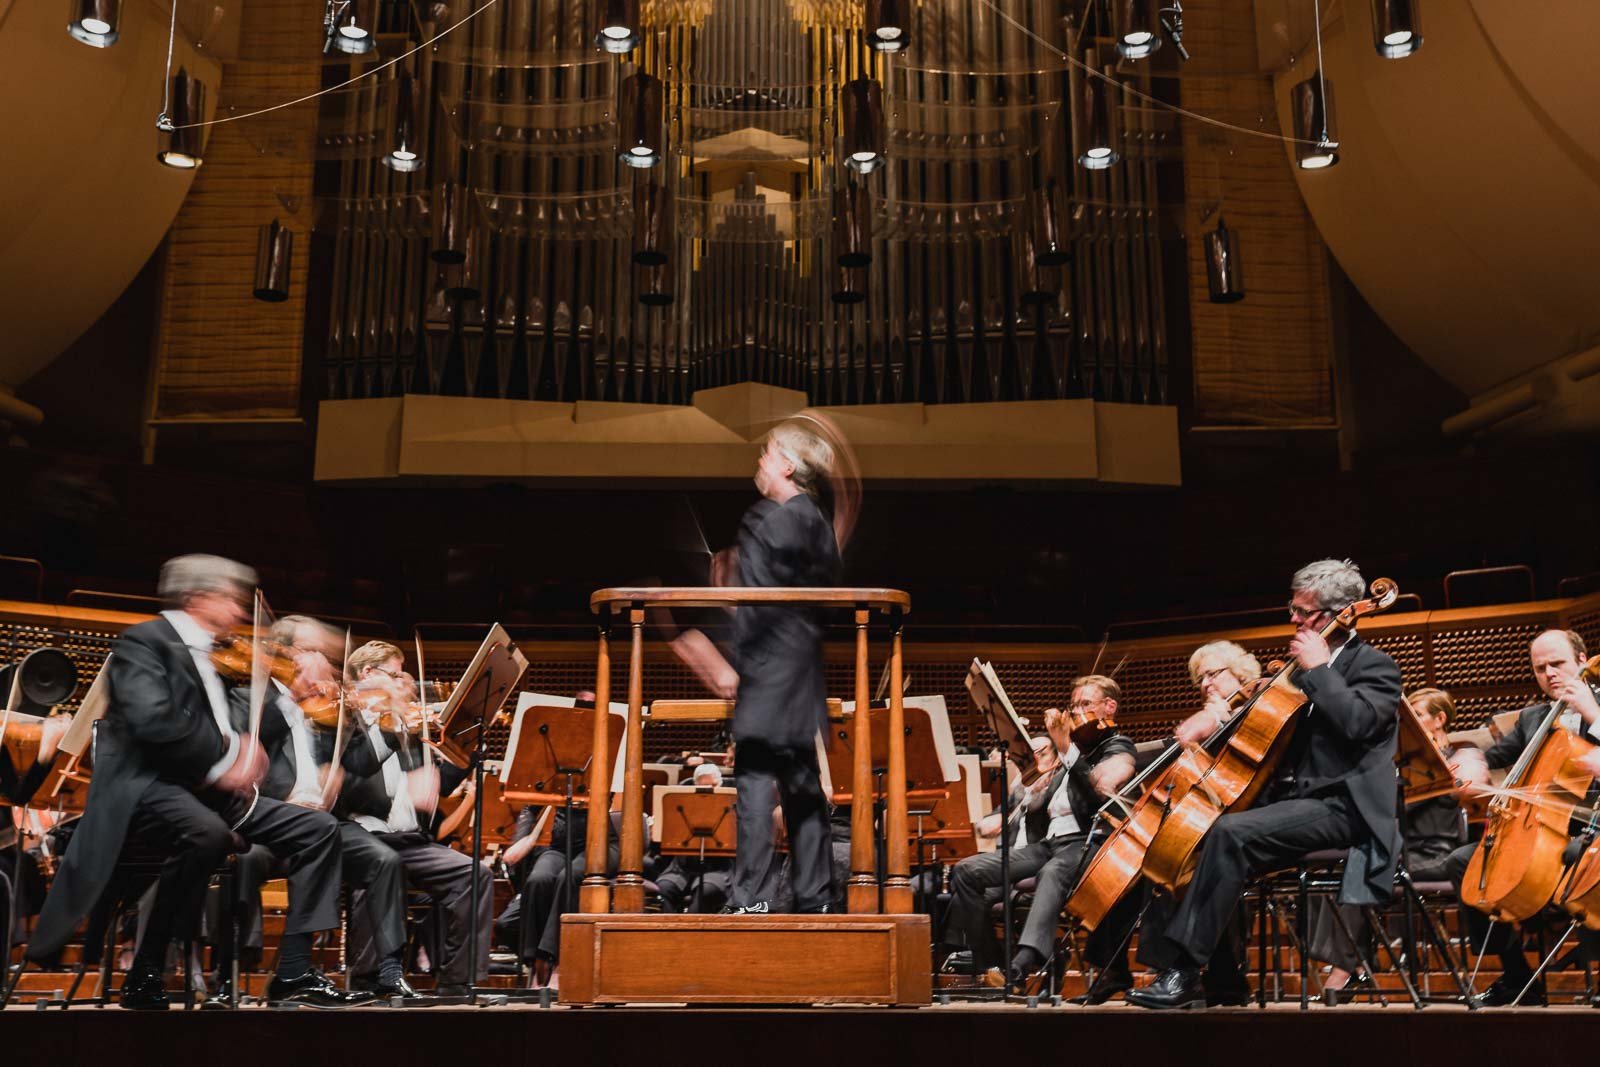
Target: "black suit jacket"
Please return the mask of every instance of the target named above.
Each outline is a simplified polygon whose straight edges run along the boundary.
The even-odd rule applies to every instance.
[[[367,730],[356,730],[349,735],[342,763],[346,771],[346,779],[334,812],[344,818],[365,815],[387,820],[395,797],[385,786],[382,766],[391,757],[397,760],[402,771],[409,771],[423,765],[422,743],[417,739],[384,732],[381,736],[388,751],[380,756]],[[331,747],[326,754],[331,761]],[[419,825],[424,821],[419,813]]]
[[[808,750],[826,722],[826,691],[821,648],[822,628],[818,610],[780,605],[740,606],[734,613],[735,665],[740,677],[732,730],[735,740],[758,740],[778,749]],[[838,580],[840,561],[833,529],[814,501],[804,493],[780,505],[763,498],[745,514],[738,543],[740,585],[762,587],[831,586]]]
[[[1335,663],[1299,673],[1294,680],[1312,703],[1302,710],[1284,765],[1294,775],[1294,795],[1311,796],[1340,790],[1351,798],[1364,830],[1350,851],[1339,899],[1348,904],[1380,903],[1391,898],[1399,853],[1395,759],[1401,679],[1399,668],[1388,655],[1352,635]]]
[[[27,767],[20,770],[13,764],[10,751],[0,745],[0,806],[7,804],[26,805],[39,787],[45,781],[59,754],[46,761],[36,761]]]
[[[1104,800],[1092,787],[1090,775],[1094,767],[1116,755],[1136,756],[1136,748],[1130,738],[1120,734],[1112,734],[1104,738],[1087,753],[1082,753],[1070,768],[1057,767],[1044,791],[1038,809],[1025,813],[1023,820],[1029,844],[1046,840],[1050,823],[1049,800],[1059,788],[1063,777],[1067,778],[1070,806],[1082,833],[1088,832],[1095,814]]]
[[[129,628],[118,638],[106,667],[109,686],[109,708],[96,728],[90,789],[85,809],[42,910],[28,953],[35,960],[55,957],[109,883],[137,803],[150,784],[160,778],[198,791],[207,772],[224,756],[228,747],[217,724],[203,683],[190,652],[170,623],[160,617]]]
[[[1484,755],[1488,766],[1493,769],[1508,768],[1522,755],[1551,708],[1551,704],[1546,702],[1527,707],[1520,711],[1514,728],[1490,746]],[[1600,732],[1586,723],[1582,737],[1591,743],[1600,744]]]

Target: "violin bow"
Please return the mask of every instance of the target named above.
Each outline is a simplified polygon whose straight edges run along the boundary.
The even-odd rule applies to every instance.
[[[255,591],[252,618],[251,653],[250,724],[250,739],[252,744],[259,745],[260,730],[270,669],[263,651],[262,624],[267,609],[264,595],[258,587]]]
[[[422,718],[420,738],[423,752],[423,766],[431,771],[434,767],[433,751],[429,731],[428,717],[430,711],[427,696],[424,654],[419,632],[414,630],[414,640],[418,671],[418,700]],[[433,809],[437,810],[438,796],[435,790]]]
[[[350,653],[351,631],[347,625],[344,643],[344,654],[339,668],[338,709],[333,756],[326,773],[320,798],[321,809],[329,812],[342,787],[343,773],[342,760],[348,740],[346,722],[346,700],[344,674]]]

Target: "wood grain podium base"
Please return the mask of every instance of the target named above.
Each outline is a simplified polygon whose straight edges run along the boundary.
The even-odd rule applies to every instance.
[[[760,1005],[841,1003],[925,1006],[931,1001],[930,926],[926,915],[728,916],[661,914],[571,914],[562,917],[560,1001],[565,1005],[641,1003],[737,1004]]]

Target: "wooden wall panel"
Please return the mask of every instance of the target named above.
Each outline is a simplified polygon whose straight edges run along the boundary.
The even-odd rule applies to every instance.
[[[1211,426],[1333,426],[1337,417],[1332,382],[1326,251],[1299,193],[1283,143],[1186,120],[1180,122],[1184,153],[1195,413],[1196,424]],[[1193,57],[1184,67],[1181,89],[1185,108],[1244,127],[1280,132],[1270,75],[1250,76],[1258,64],[1252,0],[1219,0],[1184,8],[1185,41]],[[1202,225],[1202,215],[1219,203],[1229,228],[1238,231],[1246,297],[1240,302],[1222,305],[1209,303],[1201,235],[1216,224],[1215,216]]]
[[[247,419],[298,416],[312,184],[312,147],[317,107],[310,103],[212,127],[202,167],[166,241],[151,414],[157,419]],[[252,0],[243,8],[238,60],[225,63],[215,117],[280,103],[318,90],[321,76],[321,0]],[[290,299],[277,305],[254,300],[252,290],[259,227],[277,217],[296,232]],[[292,216],[283,201],[298,208]]]

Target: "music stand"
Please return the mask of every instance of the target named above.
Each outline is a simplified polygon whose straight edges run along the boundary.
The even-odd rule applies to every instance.
[[[734,857],[737,843],[736,788],[729,786],[658,786],[653,788],[652,809],[652,838],[657,842],[660,855],[693,856],[700,860],[691,895],[693,910],[699,911],[706,857]]]
[[[974,706],[983,716],[1001,743],[1001,827],[998,845],[1001,857],[1002,939],[1005,991],[1009,994],[1012,959],[1012,921],[1009,832],[1011,816],[1011,784],[1004,780],[1007,760],[1017,764],[1022,784],[1031,783],[1041,775],[1024,721],[1016,712],[991,665],[975,658],[969,669],[966,684]]]

